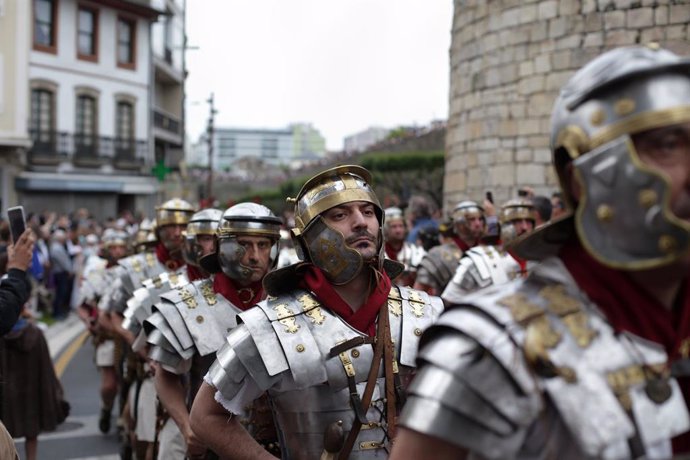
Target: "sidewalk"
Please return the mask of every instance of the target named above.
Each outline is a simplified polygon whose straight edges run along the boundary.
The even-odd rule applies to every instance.
[[[79,318],[76,313],[71,312],[66,319],[54,323],[43,330],[46,340],[47,340],[51,356],[53,360],[85,329],[85,325]]]

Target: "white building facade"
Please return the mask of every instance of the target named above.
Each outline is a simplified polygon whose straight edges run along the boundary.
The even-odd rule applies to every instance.
[[[99,218],[114,216],[122,210],[151,210],[157,199],[158,184],[149,172],[155,161],[153,137],[151,132],[152,120],[153,80],[150,36],[151,24],[158,16],[158,11],[140,2],[120,0],[89,1],[69,0],[33,0],[25,23],[31,34],[28,67],[28,132],[33,143],[27,154],[26,169],[16,178],[15,185],[23,205],[34,211],[51,210],[67,212],[83,206]],[[19,5],[24,0],[5,0]]]

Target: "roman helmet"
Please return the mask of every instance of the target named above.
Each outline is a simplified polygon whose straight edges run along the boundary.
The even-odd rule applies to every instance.
[[[140,224],[134,239],[134,252],[138,253],[146,251],[148,248],[155,247],[158,241],[155,229],[156,229],[156,223],[155,219],[153,220],[144,219]]]
[[[157,229],[167,225],[187,225],[191,217],[195,212],[195,210],[189,202],[178,198],[173,198],[156,207],[156,219]]]
[[[533,227],[536,223],[536,211],[531,200],[523,197],[519,197],[508,201],[502,205],[499,215],[501,241],[504,245],[509,243],[514,240],[518,235],[512,223],[517,220],[531,220]]]
[[[484,223],[484,234],[486,230],[486,220],[483,207],[473,201],[465,200],[458,203],[452,210],[451,215],[455,232],[462,237],[470,237],[470,230],[468,226],[468,221],[470,218],[479,217]]]
[[[256,203],[244,202],[233,206],[224,211],[219,221],[217,233],[218,239],[215,252],[201,258],[200,263],[201,267],[212,274],[221,271],[229,277],[236,280],[242,281],[251,277],[252,269],[240,263],[246,251],[238,242],[237,238],[244,235],[251,236],[267,237],[273,242],[270,254],[270,267],[273,268],[277,262],[280,236],[281,219],[265,206]]]
[[[321,269],[329,281],[336,285],[346,284],[357,276],[364,266],[364,262],[359,252],[347,246],[343,234],[328,225],[322,217],[322,213],[338,205],[356,201],[363,201],[373,204],[379,224],[377,269],[381,269],[384,260],[383,247],[383,235],[384,213],[371,186],[372,176],[364,167],[353,165],[343,165],[326,170],[308,180],[299,192],[296,198],[289,198],[288,202],[295,203],[295,226],[292,230],[292,236],[301,259],[312,263]]]
[[[217,230],[219,225],[219,221],[223,213],[220,209],[207,208],[195,213],[190,219],[185,232],[185,240],[183,252],[183,257],[186,263],[195,266],[199,267],[199,260],[202,255],[202,249],[197,240],[197,235],[209,235],[216,236]]]
[[[555,101],[551,123],[551,146],[554,164],[568,209],[563,217],[516,242],[513,249],[519,257],[538,259],[554,254],[575,230],[587,252],[604,265],[614,268],[634,270],[665,265],[678,259],[690,249],[690,225],[675,216],[670,208],[670,180],[664,173],[643,163],[636,152],[631,136],[655,128],[690,122],[690,61],[654,45],[623,47],[606,52],[583,67],[564,86]],[[574,179],[581,191],[579,199],[572,195],[567,170],[572,163]]]
[[[129,236],[126,231],[109,228],[104,231],[102,237],[102,245],[106,250],[113,246],[128,246]]]

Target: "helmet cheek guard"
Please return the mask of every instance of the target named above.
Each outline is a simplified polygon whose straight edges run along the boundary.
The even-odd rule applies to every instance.
[[[356,277],[364,265],[363,259],[359,252],[347,246],[343,234],[329,226],[325,223],[321,216],[317,216],[310,224],[298,240],[303,241],[302,250],[306,253],[307,259],[311,261],[323,271],[327,279],[336,285],[346,284]],[[293,235],[296,233],[294,228]]]
[[[678,252],[690,247],[690,235],[687,224],[674,216],[670,208],[668,179],[660,172],[643,164],[639,159],[632,141],[628,135],[624,135],[574,160],[573,165],[583,190],[575,216],[576,231],[583,244],[592,255],[612,267],[651,266],[664,265],[676,259]]]
[[[221,270],[230,278],[240,281],[246,281],[252,276],[252,269],[243,265],[242,266],[241,262],[246,253],[246,249],[238,243],[236,238],[230,237],[219,242],[218,249],[218,259]]]

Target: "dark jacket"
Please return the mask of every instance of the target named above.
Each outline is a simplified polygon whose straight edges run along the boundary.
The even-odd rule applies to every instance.
[[[31,288],[25,272],[19,269],[14,268],[9,270],[7,277],[0,281],[0,336],[4,335],[11,330],[18,318],[23,306],[29,298]]]

